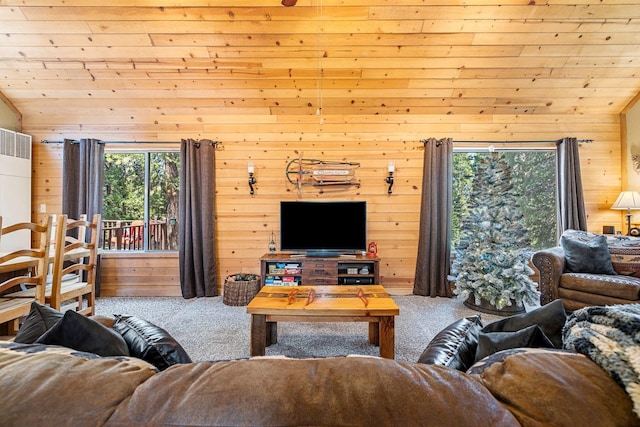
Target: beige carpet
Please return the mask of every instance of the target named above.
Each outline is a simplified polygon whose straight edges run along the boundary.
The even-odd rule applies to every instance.
[[[244,306],[236,307],[223,305],[222,297],[185,299],[178,297],[99,297],[96,303],[96,314],[105,315],[123,314],[134,315],[147,320],[165,329],[182,345],[194,361],[235,359],[249,357],[250,331],[250,317]],[[461,299],[433,298],[410,295],[392,296],[400,308],[400,314],[395,321],[396,345],[396,360],[416,361],[430,340],[442,329],[459,318],[474,314],[480,314],[485,325],[502,317],[477,312],[465,307]],[[379,356],[379,348],[368,344],[368,323],[278,323],[278,343],[266,348],[267,355],[283,355],[291,357],[322,357],[355,354]]]

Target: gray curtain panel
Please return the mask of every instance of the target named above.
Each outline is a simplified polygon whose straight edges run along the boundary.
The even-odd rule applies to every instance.
[[[450,247],[452,204],[452,197],[453,141],[449,138],[438,140],[431,138],[425,141],[425,148],[418,248],[417,262],[413,294],[434,297],[438,296],[451,297],[452,293],[447,277],[450,269]]]
[[[187,139],[182,141],[181,149],[180,193],[179,198],[179,234],[178,238],[181,289],[183,298],[204,297],[218,296],[216,257],[215,232],[215,183],[214,179],[216,142],[208,140],[198,140]]]
[[[101,141],[94,139],[83,139],[79,141],[65,140],[63,148],[63,213],[74,219],[79,218],[81,214],[86,214],[88,218],[92,218],[94,214],[102,214],[103,206],[104,164],[104,145]]]
[[[63,147],[63,192],[62,213],[67,214],[69,218],[77,219],[85,213],[90,220],[94,214],[103,214],[104,162],[105,164],[104,144],[96,139],[82,139],[78,141],[65,140]],[[95,296],[100,296],[101,277],[100,256],[98,256],[95,283]]]
[[[579,153],[579,145],[576,138],[566,137],[557,145],[557,179],[558,187],[557,191],[558,203],[558,236],[568,229],[587,230],[587,223],[582,186]]]

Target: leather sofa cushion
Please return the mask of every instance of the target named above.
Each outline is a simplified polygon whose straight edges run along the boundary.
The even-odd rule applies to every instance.
[[[465,372],[475,361],[475,356],[478,343],[478,334],[482,326],[481,315],[472,315],[458,320],[449,325],[437,334],[429,343],[418,359],[418,363],[431,364],[435,364],[448,367]]]
[[[114,330],[121,334],[127,344],[131,356],[137,357],[146,361],[156,366],[159,370],[163,370],[177,363],[191,363],[191,359],[181,345],[165,330],[143,319],[133,316],[115,315],[115,320],[113,324]]]
[[[496,353],[484,359],[469,369],[468,373],[479,381],[514,414],[523,427],[556,426],[640,426],[640,420],[633,411],[633,403],[623,389],[603,370],[584,355],[561,350],[525,349],[515,349]]]
[[[386,426],[479,426],[518,426],[516,419],[476,381],[461,372],[440,366],[403,362],[373,357],[337,357],[322,359],[256,358],[245,360],[197,363],[173,366],[157,375],[138,387],[131,398],[118,408],[109,422],[115,425],[265,425],[292,426],[307,425],[328,426],[363,426],[367,425]]]
[[[151,365],[141,360],[122,356],[102,358],[90,353],[84,353],[66,348],[36,344],[21,344],[0,341],[0,387],[2,394],[0,401],[1,425],[6,426],[100,426],[106,422],[119,404],[129,396],[137,386],[156,374],[157,370]]]
[[[602,275],[583,273],[564,273],[560,279],[560,288],[564,288],[611,297],[634,301],[640,299],[640,278],[620,275]]]

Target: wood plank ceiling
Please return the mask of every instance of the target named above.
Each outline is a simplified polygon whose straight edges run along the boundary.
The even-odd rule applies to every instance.
[[[640,3],[627,0],[502,0],[456,1],[434,0],[299,0],[295,7],[284,7],[276,0],[179,1],[113,0],[105,3],[87,0],[2,0],[0,10],[0,92],[22,112],[32,131],[70,122],[67,131],[77,132],[104,121],[105,114],[126,116],[129,126],[147,130],[159,125],[179,126],[186,115],[248,115],[252,116],[313,115],[484,115],[499,114],[534,115],[619,114],[640,91]]]

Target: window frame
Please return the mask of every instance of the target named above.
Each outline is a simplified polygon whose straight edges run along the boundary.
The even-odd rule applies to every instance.
[[[127,249],[102,249],[108,253],[155,253],[177,253],[179,248],[169,250],[149,249],[149,228],[150,214],[149,209],[150,197],[149,197],[151,174],[151,165],[152,167],[151,157],[152,153],[173,153],[180,154],[180,147],[170,148],[159,148],[155,146],[148,148],[140,148],[142,147],[131,148],[115,147],[111,148],[105,147],[105,154],[127,154],[131,155],[140,154],[144,155],[144,190],[143,213],[144,230],[143,235],[143,247],[141,250]],[[103,194],[103,201],[107,195]],[[167,217],[167,222],[170,220]],[[105,179],[105,186],[107,184]]]

